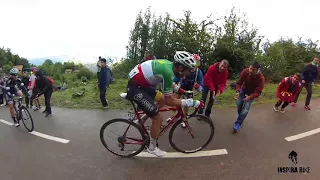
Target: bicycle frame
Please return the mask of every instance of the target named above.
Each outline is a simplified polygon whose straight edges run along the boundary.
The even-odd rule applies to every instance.
[[[162,128],[161,129],[159,133],[158,138],[162,136],[175,122],[177,120],[181,118],[183,119],[187,117],[184,113],[181,107],[165,107],[167,108],[163,108],[159,109],[159,112],[173,111],[177,111],[177,112],[172,119],[172,120],[169,121],[167,125],[166,125]],[[148,132],[145,126],[143,121],[140,117],[141,115],[145,115],[146,114],[142,111],[137,111],[137,110],[133,102],[131,101],[130,101],[132,105],[134,108],[135,114],[134,112],[134,117],[131,119],[130,119],[132,122],[136,120],[140,121],[139,122],[139,124],[145,134],[148,134]],[[125,144],[142,144],[144,143],[143,140],[134,138],[126,137],[125,138],[136,141],[138,142],[125,142]],[[186,127],[191,135],[193,138],[194,136],[189,125],[187,121],[186,122]],[[123,136],[126,136],[126,134],[131,125],[129,125],[125,131]],[[197,109],[190,115],[190,116],[196,113],[197,111]]]

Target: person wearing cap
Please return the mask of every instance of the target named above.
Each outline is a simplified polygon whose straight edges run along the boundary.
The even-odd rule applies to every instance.
[[[32,70],[31,75],[29,79],[28,90],[29,94],[31,95],[30,102],[34,101],[35,103],[34,111],[36,111],[42,108],[41,107],[38,97],[37,99],[36,96],[38,93],[38,89],[36,87],[36,78],[35,74],[38,70],[38,68],[37,67],[33,67]],[[31,106],[30,109],[32,106],[31,104]]]
[[[250,67],[243,70],[240,75],[239,79],[236,84],[236,94],[235,98],[237,101],[237,103],[238,117],[233,128],[234,132],[238,132],[245,118],[246,118],[252,104],[253,100],[260,96],[264,88],[264,84],[265,80],[264,76],[261,72],[261,66],[258,62],[254,62]]]
[[[106,59],[105,58],[101,58],[100,63],[101,65],[101,69],[99,74],[98,85],[100,92],[100,99],[103,107],[106,108],[109,106],[108,101],[106,99],[106,90],[109,85],[111,81],[111,70],[107,67],[106,63]]]

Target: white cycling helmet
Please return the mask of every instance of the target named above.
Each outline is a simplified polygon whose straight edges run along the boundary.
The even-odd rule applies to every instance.
[[[177,51],[175,55],[174,56],[174,61],[179,63],[183,65],[188,68],[192,69],[197,67],[197,64],[193,57],[194,56],[190,53],[185,51]]]
[[[16,68],[12,68],[9,73],[11,74],[9,75],[17,75],[19,72],[20,71]]]

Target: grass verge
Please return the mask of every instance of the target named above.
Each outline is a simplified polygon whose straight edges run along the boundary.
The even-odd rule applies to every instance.
[[[92,80],[94,81],[90,81],[85,85],[78,83],[73,82],[75,86],[64,91],[56,92],[53,93],[51,102],[53,107],[54,106],[71,108],[90,109],[101,109],[102,106],[100,100],[99,95],[99,91],[96,80]],[[114,109],[127,110],[131,109],[131,105],[129,101],[124,100],[119,97],[119,93],[126,92],[127,79],[117,79],[115,83],[110,85],[110,86],[107,90],[106,96],[108,100],[110,109]],[[265,104],[267,103],[271,104],[276,103],[277,99],[275,95],[277,84],[266,84],[265,88],[262,95],[258,98],[257,98],[253,104]],[[231,107],[236,106],[236,102],[234,99],[235,91],[229,88],[221,95],[222,96],[217,97],[217,104],[213,107]],[[312,98],[316,98],[320,97],[320,86],[318,85],[313,87],[313,93]],[[73,98],[72,95],[73,94],[80,91],[84,91],[84,95],[80,97]],[[306,91],[307,90],[303,89],[299,98],[299,100],[304,100],[306,96]],[[43,105],[44,103],[44,99],[42,96],[40,99]],[[195,99],[200,99],[202,95],[198,95]]]

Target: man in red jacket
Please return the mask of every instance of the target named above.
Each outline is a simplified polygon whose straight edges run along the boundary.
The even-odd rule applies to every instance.
[[[287,107],[289,103],[293,102],[299,91],[301,86],[300,82],[301,76],[299,73],[295,73],[293,76],[289,77],[285,77],[279,84],[277,88],[276,95],[278,99],[278,100],[273,109],[277,112],[279,111],[279,106],[282,104],[280,112],[283,113],[285,112],[285,107]]]
[[[209,117],[210,116],[212,107],[214,102],[215,96],[221,95],[225,88],[228,76],[228,68],[229,62],[225,59],[220,62],[215,63],[208,68],[207,72],[204,77],[204,86],[202,92],[202,97],[201,101],[205,104],[209,90],[210,92],[210,97],[205,112],[205,116]],[[201,114],[203,113],[203,109],[200,109],[198,113]]]
[[[244,69],[241,73],[238,81],[236,84],[236,93],[237,91],[235,98],[237,100],[238,117],[235,123],[234,128],[234,132],[238,132],[239,131],[241,126],[249,111],[252,103],[254,99],[260,96],[264,88],[264,81],[265,79],[263,75],[260,70],[260,65],[258,62],[254,62],[249,68]]]

